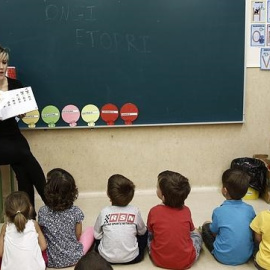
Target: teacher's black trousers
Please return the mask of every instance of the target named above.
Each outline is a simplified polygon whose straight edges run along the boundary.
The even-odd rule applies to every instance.
[[[0,137],[0,165],[10,165],[15,173],[18,183],[18,187],[19,191],[24,191],[29,195],[30,201],[35,208],[34,195],[34,186],[41,197],[43,201],[45,201],[44,194],[44,189],[46,181],[43,171],[40,165],[36,159],[31,152],[29,145],[27,141],[22,134],[19,134],[7,136]]]

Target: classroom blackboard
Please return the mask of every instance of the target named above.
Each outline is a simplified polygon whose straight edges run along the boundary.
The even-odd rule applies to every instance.
[[[93,104],[100,108],[107,103],[115,104],[119,109],[126,103],[133,103],[139,108],[139,115],[133,125],[152,125],[243,122],[244,92],[245,0],[34,0],[0,0],[0,45],[10,48],[10,65],[16,66],[17,76],[25,86],[32,86],[40,111],[47,105],[55,105],[61,110],[66,104],[73,104],[81,109],[87,104]],[[100,118],[95,126],[107,125]],[[68,126],[61,119],[56,126]],[[120,117],[114,124],[120,125],[124,123]],[[86,126],[85,122],[80,119],[77,126]],[[40,120],[37,125],[42,127],[47,125]]]

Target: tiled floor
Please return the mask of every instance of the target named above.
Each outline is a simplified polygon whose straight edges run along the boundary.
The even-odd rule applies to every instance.
[[[191,209],[193,221],[196,227],[200,226],[205,220],[210,220],[213,209],[221,204],[224,200],[219,190],[215,188],[194,188],[186,201],[186,205]],[[92,226],[99,212],[102,208],[110,203],[105,193],[97,193],[85,194],[81,193],[75,204],[81,208],[85,214],[84,226]],[[215,260],[204,246],[199,259],[191,268],[195,270],[214,270],[218,269],[222,270],[233,269],[246,270],[251,269],[255,269],[252,262],[239,266],[226,266],[219,263]],[[160,202],[156,196],[154,190],[149,190],[147,191],[136,191],[132,204],[137,206],[140,208],[143,218],[146,220],[149,209]],[[114,270],[120,269],[144,270],[161,269],[154,266],[150,260],[148,255],[146,254],[144,261],[138,264],[125,266],[121,265],[113,265]],[[253,206],[257,214],[260,210],[269,209],[269,205],[259,198],[258,200],[245,201]],[[43,203],[38,199],[36,207],[37,209]],[[71,267],[69,268],[62,268],[62,270],[70,270],[75,268]],[[53,268],[47,268],[51,270]]]

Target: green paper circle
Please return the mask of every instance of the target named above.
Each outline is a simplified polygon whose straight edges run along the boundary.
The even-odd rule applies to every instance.
[[[57,123],[60,118],[60,112],[58,108],[52,105],[47,105],[49,106],[44,107],[41,113],[41,117],[44,122],[48,124],[49,127],[54,127],[56,123]]]

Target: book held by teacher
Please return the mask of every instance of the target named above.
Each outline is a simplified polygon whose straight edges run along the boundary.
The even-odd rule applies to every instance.
[[[1,91],[0,89],[0,120],[5,120],[9,118],[15,117],[19,115],[24,114],[31,111],[38,110],[38,107],[31,87],[23,87],[25,88],[21,88],[8,91]]]

